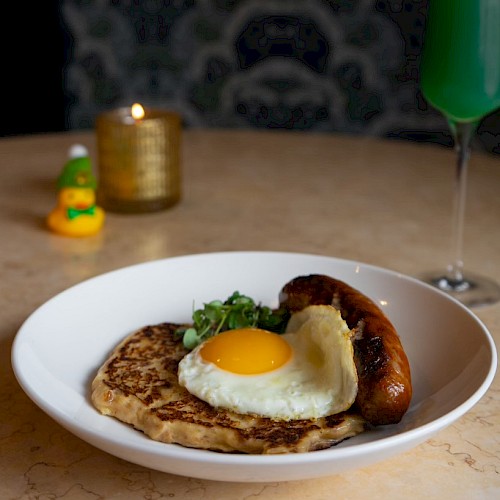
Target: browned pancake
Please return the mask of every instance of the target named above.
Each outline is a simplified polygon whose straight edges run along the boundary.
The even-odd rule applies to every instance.
[[[179,325],[165,323],[146,327],[131,335],[116,347],[109,358],[100,369],[92,384],[92,402],[103,414],[113,416],[143,432],[154,440],[217,451],[259,454],[306,452],[330,447],[363,431],[366,426],[364,419],[355,413],[343,413],[314,420],[302,420],[280,421],[258,416],[244,415],[220,408],[215,408],[192,395],[179,385],[177,379],[177,364],[186,353],[181,341],[174,336],[174,331]]]

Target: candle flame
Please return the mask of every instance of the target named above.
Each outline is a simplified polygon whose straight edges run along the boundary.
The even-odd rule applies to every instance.
[[[134,119],[139,120],[143,118],[145,114],[144,109],[142,105],[138,103],[134,103],[131,108],[131,114]]]

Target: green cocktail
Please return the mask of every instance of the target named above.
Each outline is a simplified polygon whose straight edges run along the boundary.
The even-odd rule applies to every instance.
[[[500,0],[430,0],[421,73],[421,89],[430,103],[453,121],[478,121],[487,114],[500,107]]]
[[[453,132],[458,156],[453,215],[453,229],[452,240],[454,257],[445,274],[427,275],[425,279],[470,307],[500,301],[500,286],[487,278],[468,275],[464,277],[462,257],[463,233],[466,192],[466,179],[470,140],[480,120],[486,115],[500,107],[500,0],[429,0],[429,5],[420,81],[422,91],[427,100],[445,115]]]

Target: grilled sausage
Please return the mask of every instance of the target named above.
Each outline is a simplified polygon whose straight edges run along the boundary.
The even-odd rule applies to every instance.
[[[343,282],[324,275],[311,275],[297,277],[285,285],[280,293],[280,305],[291,313],[301,310],[309,305],[332,305],[339,309],[343,318],[351,329],[355,329],[354,341],[354,354],[358,375],[358,394],[355,402],[362,416],[373,425],[393,424],[399,422],[409,407],[412,394],[411,377],[409,363],[395,328],[377,305],[360,292]]]

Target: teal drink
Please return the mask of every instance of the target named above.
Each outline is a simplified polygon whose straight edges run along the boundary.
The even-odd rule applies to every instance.
[[[426,30],[423,57],[421,69],[421,88],[427,100],[452,122],[476,122],[500,106],[500,0],[430,0],[428,20]]]

